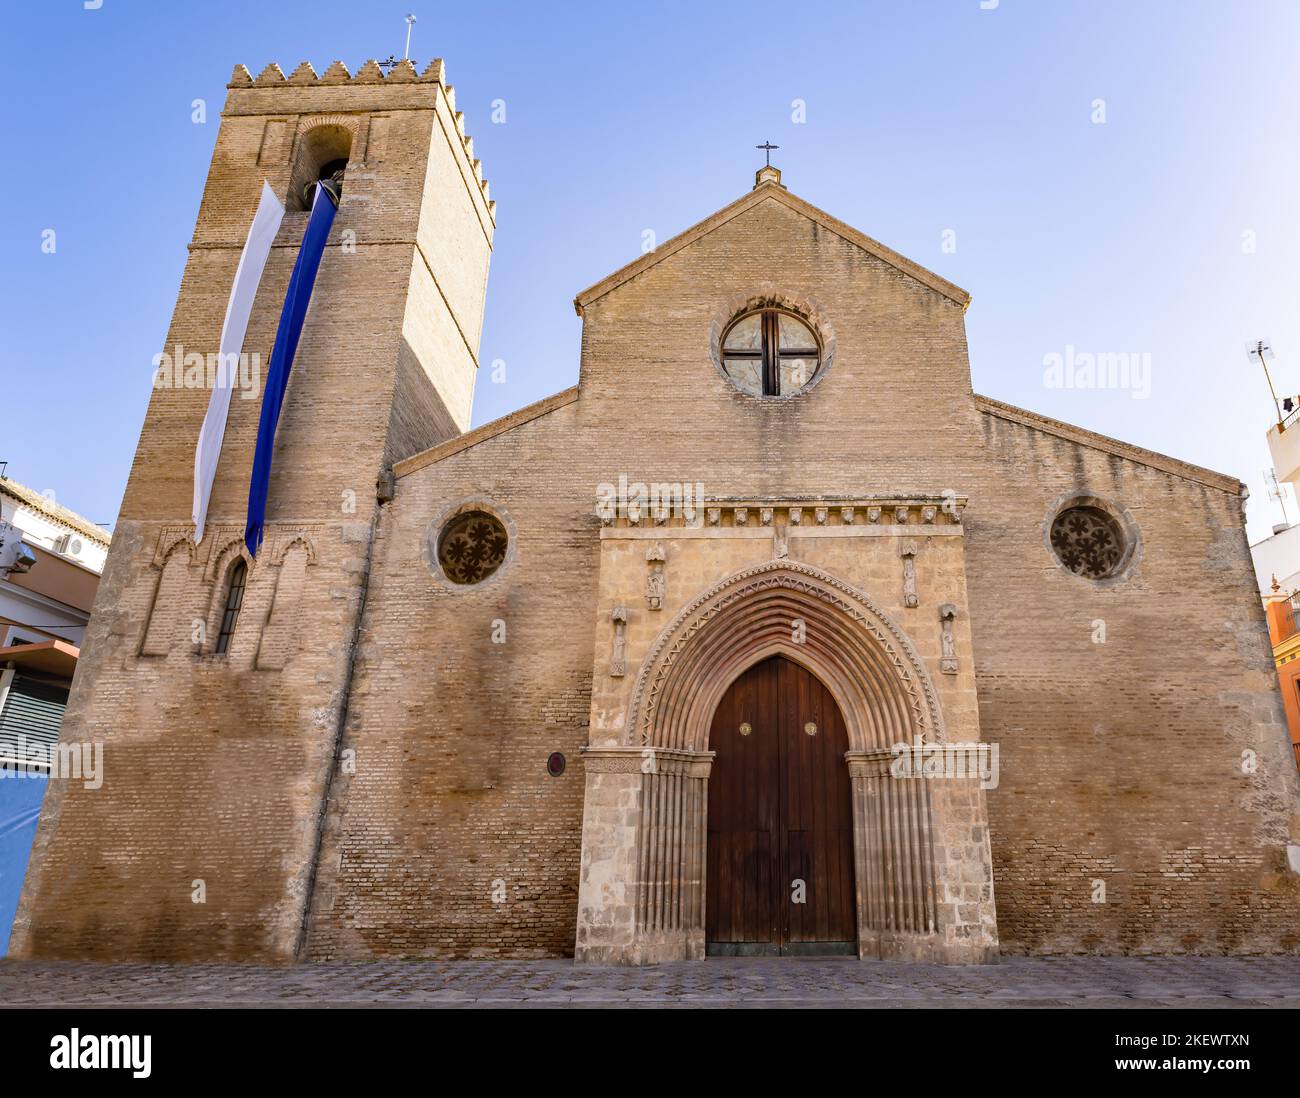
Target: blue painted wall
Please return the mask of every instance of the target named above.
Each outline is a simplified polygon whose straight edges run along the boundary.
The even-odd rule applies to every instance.
[[[46,775],[0,771],[0,944],[5,947],[0,956],[7,952],[7,947],[37,826],[40,811],[48,780]]]

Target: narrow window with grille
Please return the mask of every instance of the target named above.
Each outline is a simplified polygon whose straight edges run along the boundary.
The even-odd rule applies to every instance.
[[[235,629],[244,594],[247,570],[246,561],[238,560],[231,570],[224,610],[215,650],[217,654],[227,653]]]

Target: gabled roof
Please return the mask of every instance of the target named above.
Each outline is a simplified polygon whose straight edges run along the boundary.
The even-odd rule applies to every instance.
[[[400,478],[436,462],[530,422],[578,400],[580,387],[574,386],[476,428],[394,463],[393,470],[395,478]]]
[[[1238,496],[1248,490],[1238,478],[1135,445],[978,394],[973,394],[977,409],[981,412],[1073,442]]]
[[[964,309],[970,304],[970,295],[964,290],[791,193],[777,181],[762,181],[749,193],[580,293],[573,302],[580,317],[586,307],[618,287],[735,218],[765,201],[777,201],[953,301]]]
[[[0,476],[0,494],[7,495],[24,506],[42,515],[55,524],[69,527],[106,549],[111,544],[112,534],[79,514],[57,503],[51,498],[7,477]]]

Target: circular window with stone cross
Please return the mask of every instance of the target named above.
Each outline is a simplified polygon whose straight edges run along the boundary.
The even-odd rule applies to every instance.
[[[1128,556],[1128,540],[1120,522],[1101,508],[1085,505],[1068,507],[1057,515],[1052,524],[1050,534],[1051,547],[1061,564],[1070,571],[1087,579],[1098,580],[1109,578],[1118,572]]]
[[[471,585],[482,582],[496,572],[504,560],[509,543],[507,532],[501,521],[493,515],[481,510],[471,510],[457,514],[447,522],[438,539],[437,552],[438,561],[446,578],[454,584]]]
[[[786,396],[797,392],[809,385],[821,362],[820,343],[812,328],[801,319],[781,309],[765,308],[748,312],[734,319],[728,327],[721,342],[723,367],[728,377],[741,391],[754,396]]]

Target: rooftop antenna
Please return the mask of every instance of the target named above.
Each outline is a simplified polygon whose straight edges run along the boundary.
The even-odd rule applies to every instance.
[[[1248,344],[1247,348],[1248,358],[1257,358],[1263,369],[1274,401],[1279,431],[1285,430],[1282,412],[1268,369],[1267,362],[1275,358],[1270,339],[1261,339]]]
[[[1271,468],[1265,472],[1265,479],[1269,487],[1268,491],[1269,497],[1275,500],[1280,504],[1284,520],[1288,528],[1291,526],[1285,500],[1285,493],[1277,480],[1275,470]]]

